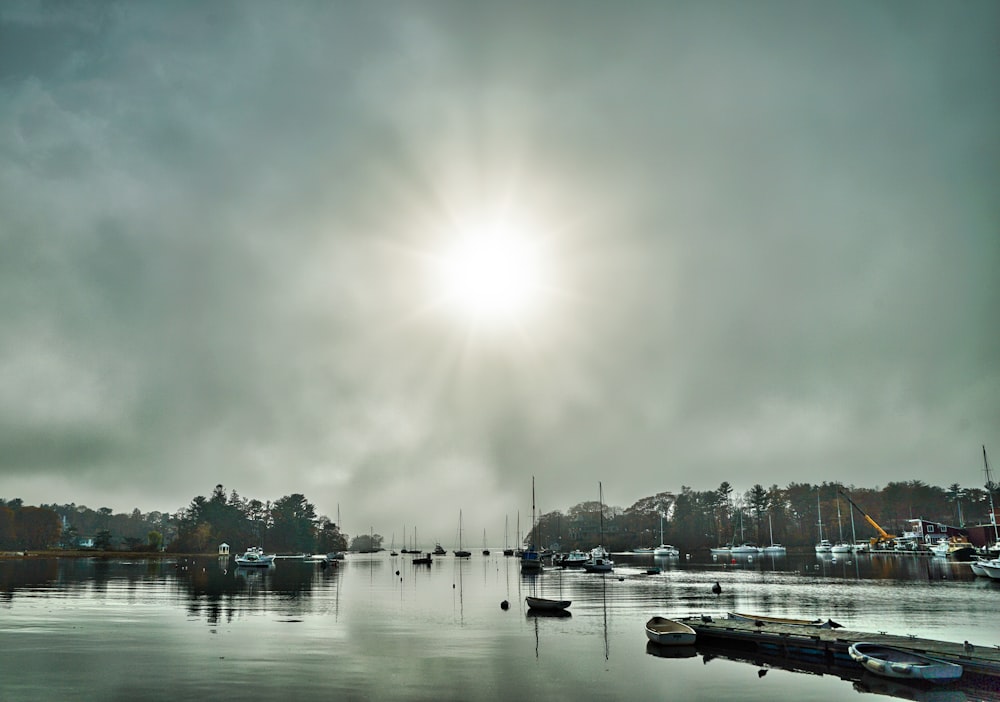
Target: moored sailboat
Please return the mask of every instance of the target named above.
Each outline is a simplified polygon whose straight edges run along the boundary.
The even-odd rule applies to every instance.
[[[531,543],[528,548],[521,553],[521,568],[522,572],[536,572],[542,570],[542,564],[539,552],[538,552],[534,543]],[[532,542],[536,537],[535,512],[535,480],[533,475],[532,482],[532,525],[531,536]]]
[[[601,544],[591,550],[589,559],[584,563],[583,568],[588,572],[598,572],[603,573],[613,571],[614,566],[614,562],[610,557],[610,555],[603,545],[604,540],[603,521],[603,490],[602,485],[599,481],[600,528],[600,534]]]
[[[460,515],[458,537],[458,548],[453,552],[456,557],[464,558],[471,557],[471,552],[462,548],[462,513],[460,509]]]

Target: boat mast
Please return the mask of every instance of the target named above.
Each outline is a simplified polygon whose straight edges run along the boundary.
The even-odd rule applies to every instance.
[[[852,546],[856,544],[857,542],[855,528],[855,524],[853,514],[853,510],[850,511],[851,522]],[[838,505],[839,503],[839,496],[838,498]]]
[[[533,475],[532,482],[532,516],[531,539],[531,543],[529,547],[532,550],[536,550],[535,544],[536,538],[535,509],[535,479]]]
[[[1000,543],[1000,535],[998,535],[998,526],[996,520],[996,516],[993,498],[993,484],[989,467],[985,445],[982,446],[984,460],[986,481],[986,487],[989,495],[990,511],[990,521],[994,528],[995,539],[994,544]]]
[[[820,496],[819,488],[817,488],[817,499],[818,519],[819,537],[819,541],[822,542],[823,540],[821,511]]]
[[[603,493],[602,484],[599,480],[599,494],[600,516],[600,527],[601,543],[601,547],[604,548],[603,543],[604,539],[603,526]]]
[[[843,543],[843,537],[841,517],[841,513],[839,497],[838,495],[837,505],[838,509],[838,522],[839,538],[841,543]]]

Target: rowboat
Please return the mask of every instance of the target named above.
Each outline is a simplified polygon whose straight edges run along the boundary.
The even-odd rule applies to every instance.
[[[946,683],[960,678],[963,672],[962,666],[906,650],[874,643],[859,642],[848,647],[848,652],[852,659],[871,672],[884,677],[914,680],[921,680],[936,683]]]
[[[697,634],[694,629],[684,623],[657,616],[650,619],[645,625],[646,635],[651,642],[662,645],[690,645],[695,643]]]
[[[529,609],[550,611],[565,610],[571,605],[571,601],[554,600],[528,596],[526,599],[526,603]]]
[[[826,629],[840,628],[843,626],[830,619],[825,620],[817,619],[811,620],[757,615],[742,613],[728,612],[727,618],[742,621],[748,621],[763,624],[771,624],[791,626],[801,626]]]

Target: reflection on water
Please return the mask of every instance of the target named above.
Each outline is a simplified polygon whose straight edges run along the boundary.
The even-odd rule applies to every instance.
[[[909,634],[992,647],[997,641],[995,612],[1000,608],[1000,585],[974,578],[968,567],[938,559],[867,556],[837,560],[810,555],[717,560],[708,555],[655,561],[663,571],[647,575],[653,557],[618,555],[615,573],[604,575],[549,568],[539,574],[521,574],[517,560],[497,555],[467,559],[439,558],[430,566],[413,565],[410,558],[371,553],[325,568],[309,561],[279,560],[272,568],[244,569],[215,558],[138,561],[107,559],[23,559],[0,562],[0,639],[6,667],[24,674],[0,680],[3,700],[74,699],[74,690],[91,690],[93,699],[228,699],[243,692],[299,698],[486,700],[505,698],[736,699],[763,702],[775,699],[856,700],[859,692],[913,699],[998,699],[960,686],[934,692],[960,693],[966,697],[915,697],[912,689],[865,678],[851,662],[769,657],[752,652],[696,647],[660,647],[646,641],[644,624],[650,616],[724,615],[728,611],[836,620],[851,629]],[[573,601],[568,612],[529,612],[523,600],[528,595]]]

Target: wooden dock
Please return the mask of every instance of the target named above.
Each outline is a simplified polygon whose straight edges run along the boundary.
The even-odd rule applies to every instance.
[[[851,644],[862,641],[883,644],[924,654],[961,665],[966,673],[1000,680],[1000,647],[977,645],[967,648],[965,644],[906,636],[848,630],[842,628],[826,629],[815,626],[785,625],[719,617],[681,617],[677,620],[692,627],[698,633],[698,643],[711,642],[774,654],[795,657],[810,656],[831,663],[855,665],[846,651]]]

